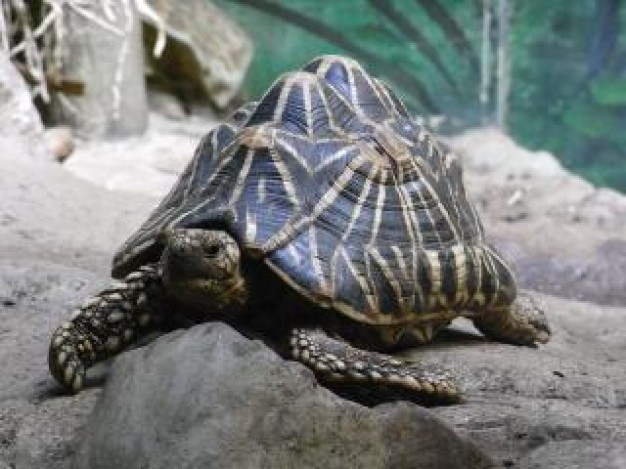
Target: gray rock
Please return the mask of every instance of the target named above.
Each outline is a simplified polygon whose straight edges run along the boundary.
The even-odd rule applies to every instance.
[[[86,391],[86,395],[59,399],[48,399],[42,402],[33,411],[28,413],[21,422],[15,436],[14,464],[16,469],[42,468],[51,469],[69,469],[71,465],[71,460],[76,450],[77,440],[90,416],[95,402],[100,392],[99,388]]]
[[[63,264],[98,270],[102,273],[108,273],[111,253],[142,221],[146,214],[155,203],[154,199],[127,194],[120,194],[96,187],[69,174],[60,165],[47,161],[21,158],[13,153],[13,147],[9,145],[0,154],[0,190],[4,203],[0,204],[0,259],[47,259]]]
[[[164,21],[167,35],[167,44],[160,58],[152,55],[158,26],[152,17],[144,17],[145,28],[144,33],[148,62],[152,68],[151,81],[157,86],[172,91],[188,104],[195,98],[207,98],[219,109],[225,109],[238,92],[248,69],[253,53],[252,42],[243,30],[219,9],[207,0],[188,0],[184,2],[173,0],[149,0],[148,4],[155,10]]]
[[[221,323],[210,323],[165,336],[143,349],[130,352],[116,360],[102,395],[84,432],[85,437],[76,456],[75,466],[97,469],[125,467],[177,468],[206,467],[362,467],[467,468],[490,467],[489,459],[428,411],[409,404],[387,405],[371,409],[344,400],[317,385],[311,372],[295,362],[285,362],[259,342],[248,340]]]
[[[0,205],[0,371],[0,467],[23,469],[38,468],[66,468],[76,445],[76,437],[91,411],[100,389],[89,390],[84,396],[63,396],[48,374],[46,362],[48,345],[53,328],[68,315],[72,308],[108,283],[110,254],[129,232],[140,223],[154,201],[135,196],[113,193],[91,185],[72,176],[49,159],[27,158],[17,152],[19,141],[16,136],[0,153],[0,192],[4,201]]]
[[[86,5],[92,15],[107,24],[109,29],[95,24],[91,20],[70,8],[65,8],[64,21],[66,56],[71,59],[64,60],[63,75],[84,84],[84,94],[75,96],[64,95],[64,101],[53,95],[52,114],[57,123],[69,125],[76,130],[79,136],[90,137],[125,137],[143,133],[147,125],[147,100],[146,96],[141,33],[141,22],[135,8],[135,2],[129,1],[103,2],[89,0]]]
[[[520,241],[496,239],[493,243],[510,263],[520,285],[526,288],[558,296],[608,305],[626,305],[626,239],[609,238],[598,243],[593,252],[569,256],[560,256],[556,253],[549,255],[535,252],[532,248],[522,246]]]
[[[509,346],[485,341],[469,325],[459,324],[433,344],[403,353],[407,358],[420,360],[427,365],[436,363],[451,370],[461,380],[465,393],[465,403],[459,406],[434,409],[436,414],[453,423],[456,429],[472,437],[486,453],[503,464],[513,464],[537,449],[555,442],[574,441],[588,448],[626,441],[626,371],[622,365],[626,350],[626,308],[613,308],[543,296],[543,301],[553,332],[552,341],[538,348]],[[569,467],[548,464],[540,467]]]
[[[476,205],[491,240],[512,264],[522,286],[554,295],[611,305],[626,305],[626,197],[610,189],[598,188],[563,169],[554,156],[542,151],[534,152],[519,147],[509,137],[494,129],[473,129],[446,141],[463,159],[467,191]]]
[[[609,443],[590,445],[577,441],[564,441],[549,444],[538,449],[522,460],[519,465],[520,469],[558,468],[577,469],[622,469],[626,467],[626,443]]]
[[[43,159],[49,156],[45,144],[43,136],[43,129],[39,115],[33,104],[32,99],[26,84],[19,73],[11,63],[6,52],[0,50],[0,123],[0,147],[4,153],[10,152],[14,158],[23,158],[27,155],[33,157]]]
[[[97,396],[101,392],[98,388],[88,390],[84,396],[60,396],[46,368],[46,358],[51,329],[65,317],[70,309],[83,298],[102,288],[107,280],[88,271],[40,260],[7,260],[3,255],[0,261],[0,368],[2,372],[0,383],[0,468],[3,462],[9,467],[20,469],[41,468],[59,469],[68,467],[76,446],[77,436],[90,414]],[[21,254],[14,250],[13,255],[17,258]]]

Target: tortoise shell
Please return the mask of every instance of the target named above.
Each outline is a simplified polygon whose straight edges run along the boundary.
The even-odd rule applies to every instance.
[[[223,228],[236,238],[244,253],[263,262],[298,292],[322,306],[332,308],[359,321],[372,324],[400,324],[443,313],[509,305],[515,297],[515,285],[510,269],[485,242],[482,225],[464,190],[460,163],[411,118],[401,101],[384,83],[368,75],[356,61],[338,56],[322,56],[299,70],[281,76],[261,99],[236,112],[231,122],[218,126],[203,139],[177,184],[141,227],[120,249],[114,260],[113,276],[122,276],[146,262],[157,262],[163,248],[159,234],[169,227]]]

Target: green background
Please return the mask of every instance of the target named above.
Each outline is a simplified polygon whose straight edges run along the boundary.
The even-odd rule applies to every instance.
[[[481,105],[479,97],[484,0],[342,0],[328,1],[298,0],[216,0],[217,4],[247,31],[255,43],[255,54],[244,90],[247,98],[256,98],[283,72],[300,67],[314,56],[326,53],[349,55],[361,61],[369,71],[390,83],[414,113],[429,115],[445,115],[447,124],[441,131],[450,132],[495,121],[495,79],[489,90],[489,104]],[[609,186],[626,193],[626,38],[622,31],[626,12],[621,0],[579,0],[573,1],[507,0],[511,12],[509,26],[510,92],[508,96],[507,130],[520,144],[533,149],[547,149],[559,157],[564,165],[598,185]],[[497,28],[499,0],[491,0],[493,14],[490,40],[494,53],[498,46]]]

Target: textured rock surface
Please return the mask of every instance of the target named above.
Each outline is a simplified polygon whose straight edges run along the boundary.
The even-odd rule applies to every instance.
[[[601,306],[551,297],[542,297],[554,331],[552,339],[548,344],[535,349],[486,342],[462,322],[432,345],[404,353],[407,357],[447,367],[461,379],[467,401],[461,406],[435,409],[435,413],[454,423],[456,429],[469,433],[491,456],[501,463],[512,462],[545,445],[575,440],[582,447],[590,448],[608,443],[617,445],[626,441],[626,371],[622,365],[626,352],[626,308]],[[569,467],[546,464],[540,467]]]
[[[130,352],[117,361],[88,425],[75,461],[76,466],[97,469],[125,467],[179,468],[192,467],[361,467],[466,468],[491,467],[490,462],[475,446],[459,438],[453,431],[427,411],[409,404],[386,405],[371,409],[343,400],[317,384],[311,372],[295,362],[286,363],[261,343],[250,341],[223,324],[215,323],[198,326],[186,332],[173,333],[142,349]]]
[[[26,256],[36,259],[49,259],[66,264],[99,269],[103,274],[108,272],[111,253],[124,239],[131,230],[139,225],[155,201],[150,199],[107,191],[74,177],[58,165],[49,161],[36,161],[25,159],[17,147],[7,145],[0,154],[0,192],[4,201],[0,206],[0,257],[12,259],[22,259]],[[105,212],[106,221],[101,217]]]
[[[4,203],[0,204],[0,371],[0,467],[68,468],[99,392],[106,366],[93,371],[89,389],[78,396],[61,395],[47,372],[46,358],[51,330],[71,309],[107,283],[109,262],[113,250],[145,217],[156,199],[104,190],[73,177],[57,165],[23,157],[17,145],[6,145],[0,153],[0,190]],[[466,390],[465,404],[429,410],[460,433],[471,438],[502,467],[588,467],[614,469],[622,464],[626,427],[626,378],[623,363],[626,356],[626,309],[545,297],[555,336],[551,343],[538,349],[520,348],[487,342],[461,323],[433,344],[405,355],[445,365],[461,377]],[[548,252],[552,259],[575,259],[574,254],[593,257],[598,250],[609,248],[604,258],[618,266],[615,244],[626,242],[624,232],[619,232],[621,197],[609,192],[592,190],[588,199],[576,202],[578,186],[582,192],[588,185],[563,177],[563,186],[552,195],[527,200],[528,217],[520,222],[509,222],[490,215],[512,188],[505,183],[487,200],[485,225],[504,239],[513,240],[530,253]],[[558,204],[557,197],[571,200],[575,210],[582,210],[584,222],[576,222],[546,214],[547,202]],[[467,178],[487,191],[505,176],[507,163],[515,175],[517,160],[504,160],[502,171],[481,182],[470,165]],[[325,391],[312,385],[306,372],[292,392],[304,399],[310,387],[314,396]],[[404,404],[375,410],[388,425],[399,417],[393,409],[408,413]],[[164,168],[175,168],[170,152],[158,151],[153,158]],[[285,429],[295,431],[315,420],[285,421]],[[492,140],[503,143],[487,131],[482,138],[486,150]],[[112,380],[130,379],[116,370]],[[426,421],[419,410],[414,424]],[[164,389],[169,389],[167,376],[163,378]],[[185,400],[198,398],[192,393]],[[202,356],[203,364],[212,360]]]
[[[521,283],[525,287],[560,296],[611,305],[626,305],[626,197],[610,189],[598,188],[564,170],[553,155],[543,152],[533,152],[517,146],[511,139],[494,129],[480,129],[466,132],[447,141],[462,156],[468,191],[481,214],[488,235],[511,262]]]
[[[32,103],[31,96],[25,83],[19,73],[11,63],[7,54],[0,50],[0,150],[10,149],[18,157],[23,158],[27,155],[42,159],[48,156],[43,137],[43,128],[38,114]]]
[[[161,57],[156,58],[150,53],[146,57],[152,68],[151,80],[157,86],[171,91],[189,104],[195,97],[207,98],[219,109],[226,108],[239,91],[252,57],[253,49],[251,41],[243,30],[214,5],[206,0],[188,0],[184,2],[173,0],[150,0],[148,2],[164,21],[167,34],[167,41],[165,49]],[[156,24],[153,18],[145,17],[144,39],[148,53],[152,51],[156,40]]]
[[[74,397],[58,396],[58,390],[51,383],[46,367],[47,349],[51,331],[81,299],[94,293],[107,283],[110,253],[124,239],[126,231],[137,225],[152,203],[139,197],[132,198],[109,192],[77,179],[52,162],[25,159],[16,145],[5,147],[0,154],[0,189],[4,202],[0,206],[0,371],[0,467],[29,468],[66,468],[73,453],[78,432],[90,413],[99,389],[90,390],[83,396]],[[107,212],[107,223],[102,222],[101,211]]]
[[[576,469],[598,468],[613,469],[623,469],[626,465],[626,446],[623,441],[618,443],[609,442],[589,445],[576,441],[564,441],[549,444],[541,447],[520,461],[520,469],[537,469],[546,467]]]

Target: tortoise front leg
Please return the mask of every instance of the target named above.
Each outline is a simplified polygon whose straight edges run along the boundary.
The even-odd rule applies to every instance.
[[[521,292],[510,306],[481,312],[479,316],[473,318],[474,325],[487,337],[501,342],[519,345],[534,345],[538,343],[546,343],[550,340],[551,331],[543,309],[535,299],[525,292]]]
[[[50,372],[58,382],[74,392],[80,391],[84,385],[86,370],[94,364],[116,354],[143,335],[153,330],[159,321],[160,312],[158,297],[161,290],[161,279],[156,264],[144,266],[128,275],[123,281],[115,283],[103,291],[87,300],[74,314],[72,318],[59,326],[53,334],[50,343],[48,360]]]
[[[319,329],[293,329],[290,334],[289,343],[290,357],[301,362],[313,371],[319,379],[331,388],[352,396],[358,396],[369,405],[392,400],[408,400],[423,404],[450,404],[460,401],[460,392],[458,386],[446,372],[438,369],[429,369],[419,364],[402,362],[387,355],[355,348],[341,340],[331,338]]]

